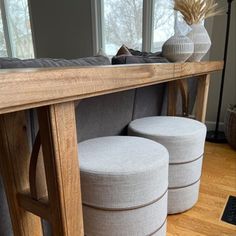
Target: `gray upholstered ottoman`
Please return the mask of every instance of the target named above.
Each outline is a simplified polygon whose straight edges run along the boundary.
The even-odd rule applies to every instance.
[[[155,141],[163,145],[168,149],[170,157],[169,176],[168,205],[168,214],[173,214],[182,212],[187,210],[194,206],[198,199],[201,172],[206,132],[206,128],[205,125],[197,121],[191,119],[178,117],[166,117],[149,117],[136,120],[130,123],[129,128],[129,134],[131,135],[144,137]]]
[[[165,147],[150,140],[138,137],[112,136],[110,137],[96,138],[79,143],[79,151],[81,174],[81,178],[83,209],[85,234],[87,236],[145,236],[149,235],[164,236],[166,232],[167,202],[168,174],[168,166],[169,158],[168,152]]]

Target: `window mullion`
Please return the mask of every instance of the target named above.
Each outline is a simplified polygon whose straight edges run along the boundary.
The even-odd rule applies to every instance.
[[[93,43],[93,51],[94,55],[98,53],[98,51],[102,48],[104,49],[104,8],[104,4],[103,0],[91,0],[91,5],[92,21],[92,25]]]
[[[105,50],[105,36],[104,27],[105,23],[104,20],[105,22],[104,13],[104,0],[99,0],[100,4],[100,9],[99,7],[100,12],[100,16],[102,17],[99,18],[100,20],[99,24],[100,34],[101,35],[100,38],[101,39],[99,45],[101,49]]]
[[[153,34],[153,24],[154,6],[154,0],[143,0],[143,45],[142,47],[143,51],[151,51],[152,40]]]
[[[7,53],[9,57],[12,57],[13,55],[11,40],[10,34],[9,31],[9,27],[8,22],[6,9],[5,2],[4,0],[0,0],[1,12],[1,14],[3,26],[5,41],[6,43]]]

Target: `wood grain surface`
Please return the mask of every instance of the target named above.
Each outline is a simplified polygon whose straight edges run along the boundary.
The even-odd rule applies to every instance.
[[[206,114],[207,108],[208,97],[210,82],[210,76],[209,74],[207,75],[203,75],[198,78],[198,84],[196,102],[196,119],[204,123],[205,123]]]
[[[38,110],[38,115],[44,162],[45,168],[48,193],[48,200],[51,213],[49,217],[51,222],[53,235],[58,236],[84,236],[83,227],[82,205],[80,183],[80,175],[78,159],[77,140],[75,114],[74,102],[67,102],[69,103],[58,104],[40,108]]]
[[[208,74],[215,71],[221,70],[224,62],[216,61],[214,62],[202,62],[180,63],[152,64],[129,65],[109,66],[87,67],[60,68],[34,69],[22,69],[0,70],[0,114],[46,105],[59,103],[76,100],[82,98],[105,94],[120,91],[131,89],[174,80],[194,76]]]
[[[167,112],[168,116],[176,116],[177,101],[178,89],[177,81],[173,81],[168,83],[168,95]]]
[[[26,190],[29,188],[29,183],[28,179],[29,177],[28,168],[29,170],[30,152],[28,142],[26,116],[24,111],[14,113],[2,115],[0,117],[0,172],[3,179],[5,189],[7,198],[13,227],[13,231],[15,236],[42,236],[42,231],[41,222],[40,218],[32,214],[21,208],[18,202],[17,194]]]

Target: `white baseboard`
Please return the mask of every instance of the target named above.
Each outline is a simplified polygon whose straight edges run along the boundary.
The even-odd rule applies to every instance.
[[[208,131],[213,130],[215,130],[215,126],[216,122],[214,121],[206,121],[205,123],[207,127],[207,129]],[[219,124],[219,129],[220,131],[224,131],[224,124],[225,123],[221,122]]]

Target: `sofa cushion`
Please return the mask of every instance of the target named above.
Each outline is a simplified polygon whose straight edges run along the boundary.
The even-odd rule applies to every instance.
[[[134,106],[133,119],[143,118],[144,117],[160,115],[162,110],[163,99],[165,90],[166,84],[157,84],[159,85],[154,85],[137,89],[136,88],[135,101]]]
[[[56,67],[77,66],[81,66],[102,65],[109,65],[110,61],[108,57],[102,56],[96,56],[94,57],[90,57],[74,59],[69,60],[65,59],[55,59],[49,58],[31,59],[27,59],[23,60],[16,58],[0,58],[0,67],[1,69],[10,68],[33,68],[52,67]]]
[[[162,56],[163,55],[159,52],[154,53],[150,52],[142,52],[137,50],[129,49],[124,45],[122,45],[120,49],[118,50],[117,55],[112,58],[112,64],[131,64],[150,63],[168,63],[168,60]]]
[[[125,134],[127,133],[127,127],[132,118],[135,94],[134,90],[127,91],[105,95],[86,99],[82,100],[76,109],[77,131],[78,140],[81,141],[96,137],[116,135]]]
[[[122,56],[117,56],[112,58],[112,64],[134,64],[151,63],[164,63],[168,62],[165,58],[161,57],[150,57],[136,56],[132,56],[120,55]]]

